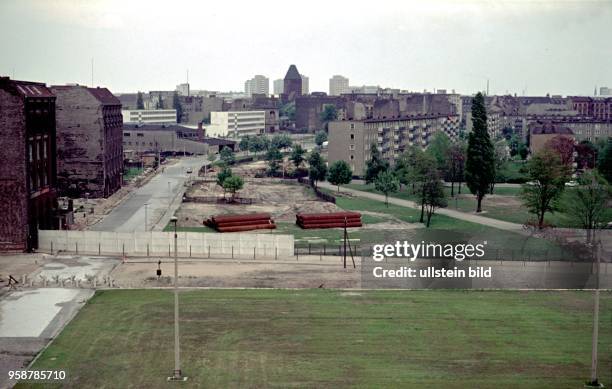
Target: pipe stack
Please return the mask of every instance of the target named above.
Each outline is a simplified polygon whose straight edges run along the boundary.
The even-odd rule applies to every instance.
[[[254,214],[234,215],[216,215],[204,221],[204,224],[215,229],[219,232],[238,232],[262,229],[275,229],[276,227],[269,213],[258,213]]]
[[[345,227],[345,221],[346,223],[346,227],[362,227],[361,214],[357,212],[334,212],[332,213],[311,213],[313,214],[300,213],[296,215],[296,224],[303,229],[340,228]]]

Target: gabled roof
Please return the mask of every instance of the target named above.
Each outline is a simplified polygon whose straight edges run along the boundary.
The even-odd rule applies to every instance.
[[[118,98],[113,95],[107,88],[95,87],[97,88],[86,88],[98,101],[104,105],[122,105]]]
[[[23,97],[30,98],[56,97],[51,91],[44,83],[33,82],[16,80],[12,80],[7,77],[2,77],[0,84],[9,86],[15,92]]]
[[[295,65],[293,63],[289,68],[286,74],[284,79],[287,80],[301,80],[301,77]]]

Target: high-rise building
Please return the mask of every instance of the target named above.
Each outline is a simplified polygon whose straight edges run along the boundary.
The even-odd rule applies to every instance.
[[[93,88],[77,85],[67,85],[63,86],[54,86],[50,88],[56,98],[57,148],[58,153],[57,164],[57,171],[58,188],[62,194],[72,197],[81,197],[86,193],[92,197],[108,197],[121,187],[123,168],[123,154],[122,137],[123,121],[120,101],[106,88]]]
[[[278,79],[273,81],[273,89],[274,95],[279,96],[284,92],[284,80],[282,79]]]
[[[599,95],[602,96],[612,96],[612,88],[608,87],[600,87],[599,91]]]
[[[38,247],[38,229],[55,229],[58,223],[54,209],[57,209],[56,180],[56,120],[55,97],[49,88],[41,83],[11,80],[7,77],[0,77],[0,147],[2,151],[0,158],[0,213],[2,217],[0,223],[0,251],[12,250],[22,251]]]
[[[344,93],[349,93],[349,79],[340,75],[334,75],[329,81],[329,95],[334,96],[339,96]]]
[[[179,95],[185,96],[189,96],[190,94],[190,87],[189,83],[183,83],[176,86],[176,91],[177,91]]]
[[[301,73],[302,85],[302,95],[308,95],[309,93],[309,77],[302,74]]]
[[[269,95],[269,79],[262,75],[256,75],[251,79],[250,79],[245,82],[245,93],[248,97],[254,94],[260,94]]]
[[[294,101],[296,97],[302,95],[302,79],[299,72],[294,64],[291,64],[284,78],[283,98],[283,102]]]
[[[229,138],[239,138],[245,135],[257,135],[265,133],[265,111],[225,111],[223,112],[211,112],[211,124],[206,127],[206,136]]]

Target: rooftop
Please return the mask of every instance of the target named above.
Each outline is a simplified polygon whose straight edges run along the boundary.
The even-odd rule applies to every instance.
[[[0,87],[8,88],[20,95],[27,98],[48,97],[56,97],[51,91],[44,83],[25,81],[16,80],[12,80],[8,77],[0,77]]]
[[[296,66],[293,63],[289,68],[284,78],[286,80],[301,80],[301,77],[298,71]]]

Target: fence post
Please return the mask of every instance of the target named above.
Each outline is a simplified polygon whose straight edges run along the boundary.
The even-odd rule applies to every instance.
[[[150,254],[149,243],[147,243],[147,256],[151,255]]]
[[[275,247],[275,260],[279,259],[278,258],[278,247]]]
[[[98,254],[101,255],[101,244],[99,241],[98,247],[99,245],[98,250]]]
[[[122,255],[125,256],[125,244],[123,241],[122,246]]]
[[[208,245],[208,258],[210,258],[210,245]]]
[[[311,255],[311,243],[309,243],[308,246],[308,254]]]
[[[323,249],[323,254],[326,255],[326,245],[324,242]]]
[[[234,247],[232,244],[231,251],[231,257],[233,260],[234,256]]]
[[[253,258],[255,261],[256,257],[256,247],[254,247],[253,250]]]
[[[75,242],[75,249],[77,255],[78,253],[78,242]]]
[[[51,255],[53,255],[53,241],[51,241]]]
[[[192,255],[192,247],[190,244],[189,249],[189,257],[193,256]]]
[[[168,244],[168,257],[172,256],[171,255],[170,248],[170,244]]]

